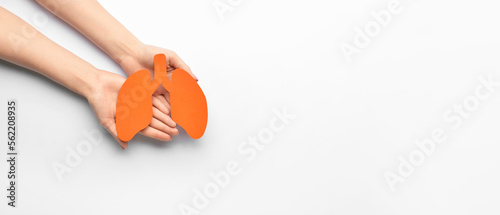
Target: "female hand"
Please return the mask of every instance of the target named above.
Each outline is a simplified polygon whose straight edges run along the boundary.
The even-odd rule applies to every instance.
[[[182,69],[186,71],[197,81],[198,81],[197,77],[194,75],[189,67],[176,53],[170,50],[154,46],[143,44],[132,54],[127,56],[120,60],[120,64],[124,70],[126,74],[130,75],[140,70],[145,69],[149,70],[153,78],[154,74],[154,56],[157,54],[165,54],[167,61],[167,76],[171,79],[172,72],[176,69]],[[164,95],[165,99],[169,100],[168,92],[163,86],[159,86],[161,87],[156,91],[155,95]]]
[[[99,78],[87,99],[101,125],[108,130],[108,131],[115,139],[119,143],[123,149],[127,148],[128,144],[129,143],[121,141],[117,136],[116,125],[116,104],[120,88],[126,79],[119,75],[105,71],[99,70]],[[141,131],[140,134],[164,141],[170,141],[174,135],[178,135],[178,131],[175,127],[175,125],[168,115],[164,113],[165,109],[161,111],[158,107],[153,107],[153,118],[149,126]]]
[[[106,71],[99,70],[90,64],[52,41],[23,20],[1,7],[0,8],[0,41],[0,58],[35,71],[50,78],[56,82],[61,84],[71,90],[87,98],[95,113],[99,121],[113,136],[120,144],[123,148],[127,148],[128,144],[119,140],[117,137],[115,116],[116,118],[116,106],[118,94],[121,87],[125,80],[123,77]],[[170,111],[168,107],[160,105],[168,103],[160,98],[154,98],[153,101],[156,105],[152,107],[153,111],[153,119],[148,127],[142,130],[140,133],[147,136],[165,141],[171,140],[172,136],[178,134],[178,130],[175,127],[176,125],[168,115]],[[12,43],[12,38],[21,38],[26,32],[30,32],[30,39],[16,45]]]
[[[157,47],[144,44],[139,40],[100,5],[98,1],[94,0],[73,0],[69,4],[67,0],[36,0],[40,4],[75,28],[89,39],[105,52],[114,60],[121,65],[127,75],[129,76],[138,71],[144,69],[148,69],[153,75],[154,67],[154,56],[157,54],[165,54],[167,58],[167,70],[168,76],[170,79],[172,70],[180,68],[188,72],[197,80],[189,67],[172,51]],[[170,98],[169,93],[162,85],[153,95],[153,106],[162,112],[159,120],[164,119],[168,125],[174,125],[172,128],[175,128],[175,122],[170,118]]]
[[[197,82],[198,80],[189,67],[176,53],[170,50],[165,49],[149,45],[141,44],[134,52],[134,54],[129,55],[120,60],[119,62],[126,74],[131,75],[136,72],[143,69],[147,69],[151,72],[151,76],[154,77],[154,56],[157,54],[164,54],[167,58],[167,76],[171,79],[172,72],[176,69],[182,69],[188,72]],[[175,128],[175,123],[169,115],[170,113],[170,98],[169,93],[161,84],[160,86],[153,95],[153,106],[161,111],[165,115],[161,115],[162,119],[163,117],[169,125],[173,124]]]

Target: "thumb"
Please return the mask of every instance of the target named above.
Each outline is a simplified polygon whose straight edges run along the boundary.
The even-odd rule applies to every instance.
[[[189,66],[175,53],[172,53],[174,54],[168,56],[167,59],[167,65],[170,65],[177,69],[181,69],[186,71],[187,72],[197,81],[198,81],[198,79],[191,70]]]
[[[123,148],[121,149],[126,149],[128,146],[128,142],[121,141],[118,137],[116,129],[116,124],[114,120],[115,119],[109,119],[103,123],[103,125],[113,137],[120,145]]]

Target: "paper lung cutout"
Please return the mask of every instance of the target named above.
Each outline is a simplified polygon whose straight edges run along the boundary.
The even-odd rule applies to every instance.
[[[127,141],[133,138],[135,134],[149,125],[153,117],[152,100],[152,95],[159,85],[159,84],[154,85],[151,81],[150,71],[142,70],[135,73],[128,78],[122,86],[118,94],[116,122],[118,137],[123,141]]]
[[[150,123],[152,119],[152,96],[161,83],[169,92],[170,94],[171,115],[173,120],[185,129],[189,136],[195,139],[200,139],[203,135],[207,125],[208,115],[206,97],[194,78],[188,73],[181,69],[174,70],[172,76],[172,81],[168,80],[167,73],[166,56],[163,54],[159,54],[154,57],[154,78],[151,82],[150,72],[146,70],[142,70],[135,73],[128,78],[122,86],[118,94],[116,120],[117,132],[119,139],[123,141],[129,141],[141,130],[147,127]]]

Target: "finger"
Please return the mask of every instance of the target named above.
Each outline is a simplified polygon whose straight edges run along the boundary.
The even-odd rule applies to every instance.
[[[153,117],[157,119],[171,127],[176,127],[176,124],[169,115],[165,114],[155,107],[153,107]]]
[[[150,126],[149,126],[144,129],[140,131],[140,133],[146,136],[163,141],[170,141],[172,138],[169,134],[165,133]]]
[[[171,136],[174,136],[179,134],[179,132],[177,128],[173,127],[171,127],[167,125],[159,120],[155,118],[153,118],[149,126],[167,134]]]
[[[110,119],[104,122],[103,123],[103,128],[104,126],[113,137],[120,145],[123,148],[121,149],[126,149],[128,146],[128,142],[121,141],[118,137],[117,134],[116,128],[116,124],[114,120],[115,119]]]
[[[154,93],[159,95],[163,94],[163,97],[166,99],[167,103],[165,103],[169,106],[167,106],[169,109],[170,111],[170,94],[168,90],[167,91],[163,85],[160,85],[156,92]]]
[[[169,103],[165,100],[161,100],[161,98],[164,98],[164,96],[160,94],[156,95],[154,95],[152,99],[154,108],[155,107],[165,114],[170,114],[170,107]]]
[[[168,92],[166,94],[162,94],[164,95],[158,97],[158,99],[162,102],[167,105],[167,107],[169,110],[169,115],[171,110],[170,101],[170,96]]]
[[[172,52],[169,56],[167,63],[175,68],[180,69],[182,69],[189,73],[197,82],[198,80],[198,79],[193,73],[188,65],[174,52]]]

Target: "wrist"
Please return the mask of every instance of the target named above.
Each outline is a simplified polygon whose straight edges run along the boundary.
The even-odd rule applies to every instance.
[[[121,67],[124,67],[127,63],[132,62],[138,62],[139,59],[143,49],[145,45],[143,43],[136,39],[132,40],[134,41],[125,42],[121,41],[116,44],[116,53],[114,57],[113,55],[113,60],[118,63]]]
[[[85,97],[88,100],[92,97],[97,93],[99,92],[99,89],[101,85],[101,80],[99,77],[102,72],[96,68],[94,68],[90,70],[86,76],[85,80],[82,81],[83,83],[81,88],[78,93]]]

